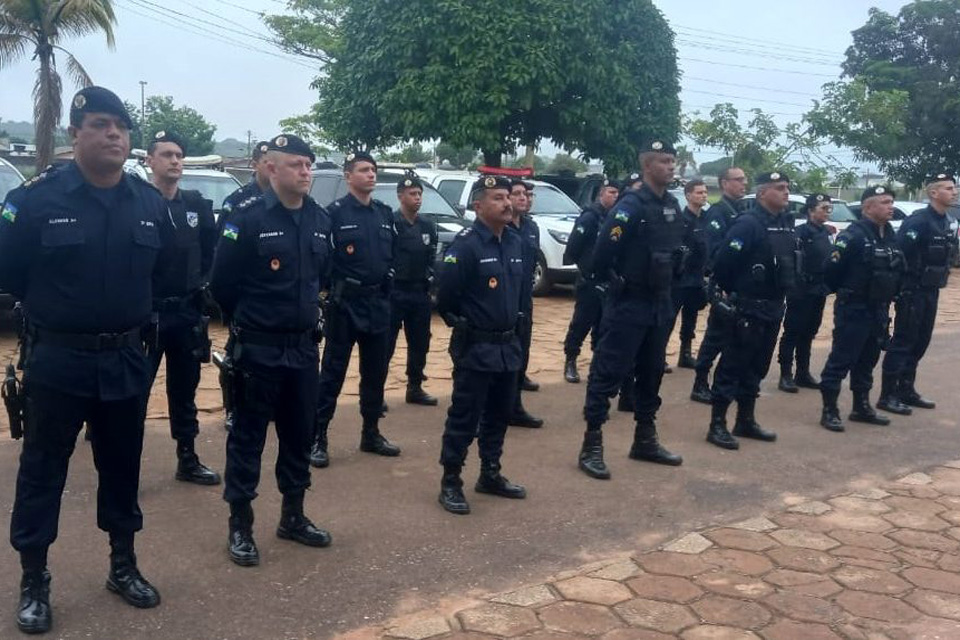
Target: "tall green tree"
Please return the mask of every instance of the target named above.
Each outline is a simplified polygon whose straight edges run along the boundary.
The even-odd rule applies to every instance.
[[[907,4],[895,15],[871,8],[866,24],[853,32],[853,44],[847,51],[841,80],[824,86],[824,98],[807,117],[816,132],[837,144],[853,147],[860,159],[875,162],[887,173],[911,186],[919,186],[926,173],[944,167],[960,167],[960,43],[960,0],[920,0]]]
[[[217,127],[211,124],[196,110],[187,106],[176,107],[171,96],[151,96],[145,102],[145,117],[141,119],[140,108],[126,101],[125,105],[134,123],[131,137],[135,145],[141,141],[141,132],[145,133],[145,144],[149,145],[152,136],[160,131],[174,132],[182,138],[187,146],[188,153],[193,156],[205,155],[213,152],[215,145],[213,138]]]
[[[297,0],[290,4],[298,17],[283,21],[271,16],[266,21],[289,51],[300,50],[327,57],[323,75],[315,83],[321,99],[313,113],[326,138],[338,147],[383,148],[402,140],[441,139],[455,146],[481,149],[486,164],[499,165],[504,155],[548,139],[569,152],[579,151],[587,158],[602,159],[611,172],[635,166],[637,146],[647,137],[676,138],[679,130],[679,83],[673,33],[652,0],[624,0],[613,4],[605,0],[538,0],[526,3],[497,0],[410,0],[400,3],[389,0]]]
[[[546,171],[549,173],[558,173],[562,171],[566,171],[576,173],[586,171],[588,167],[586,163],[568,154],[562,153],[558,153],[551,161],[548,166]]]
[[[53,157],[56,130],[62,118],[62,83],[57,64],[57,55],[62,55],[68,77],[77,85],[85,87],[93,84],[90,76],[78,60],[60,44],[63,40],[102,32],[111,50],[114,45],[113,28],[116,22],[111,0],[0,0],[0,69],[10,66],[28,55],[38,63],[37,77],[33,92],[38,170],[48,165]]]
[[[440,142],[435,149],[435,154],[441,164],[445,161],[458,168],[462,168],[466,167],[476,160],[478,152],[475,148],[470,146],[458,147],[445,142]]]

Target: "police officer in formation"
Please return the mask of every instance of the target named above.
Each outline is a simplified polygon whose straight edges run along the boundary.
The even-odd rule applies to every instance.
[[[849,420],[882,426],[890,423],[889,419],[878,415],[869,402],[869,392],[873,385],[873,370],[888,339],[890,302],[898,293],[903,266],[903,260],[894,231],[889,222],[892,217],[895,193],[887,187],[876,186],[866,189],[861,196],[862,217],[840,233],[832,249],[825,271],[825,283],[837,294],[834,306],[834,326],[832,347],[821,376],[820,387],[823,404],[820,424],[828,430],[838,432],[845,431],[837,403],[843,379],[850,373],[850,386],[853,396],[853,406]]]
[[[618,199],[620,186],[614,181],[604,178],[596,200],[580,214],[568,239],[563,258],[563,265],[577,264],[578,270],[574,310],[564,342],[565,363],[564,378],[568,383],[579,383],[581,378],[577,368],[577,359],[586,336],[590,333],[592,349],[596,349],[606,287],[605,274],[595,274],[593,270],[593,256],[598,232],[610,210]]]
[[[674,178],[675,150],[670,144],[656,139],[644,147],[639,155],[644,180],[640,189],[627,191],[616,204],[598,233],[593,266],[596,273],[610,274],[612,283],[602,321],[599,343],[590,366],[584,411],[587,427],[579,457],[579,468],[593,478],[608,479],[612,476],[603,458],[602,428],[609,416],[609,404],[629,371],[635,375],[635,432],[629,458],[679,466],[683,458],[666,450],[659,443],[655,423],[656,412],[662,402],[658,394],[664,370],[664,358],[674,314],[670,288],[675,275],[683,269],[682,250],[683,225],[679,204],[667,188]]]
[[[618,395],[617,407],[617,411],[626,413],[633,414],[635,409],[635,387],[634,374],[631,369],[624,377],[621,383]],[[638,171],[630,174],[623,182],[620,196],[630,191],[638,191],[643,185],[642,176]],[[610,273],[603,274],[597,273],[598,276],[609,280]]]
[[[810,360],[812,343],[820,327],[826,298],[830,291],[824,280],[824,269],[832,251],[830,232],[825,225],[832,210],[832,202],[829,194],[815,193],[807,197],[803,210],[807,221],[795,229],[798,245],[798,279],[796,288],[788,295],[779,348],[780,379],[777,387],[784,392],[797,393],[800,387],[818,390],[819,383],[810,372]],[[796,375],[793,374],[794,354],[796,358]]]
[[[540,244],[540,234],[539,227],[529,214],[531,209],[534,195],[534,184],[517,179],[512,179],[510,197],[513,216],[512,226],[519,234],[522,241],[524,277],[521,289],[520,305],[521,319],[518,330],[522,353],[521,367],[517,379],[517,392],[514,397],[514,405],[509,420],[511,426],[530,428],[539,428],[543,426],[543,420],[532,415],[524,408],[522,401],[522,391],[537,391],[540,386],[527,377],[533,326],[533,290],[534,276]]]
[[[522,351],[517,331],[521,318],[521,297],[527,277],[523,262],[523,241],[512,225],[513,214],[510,200],[511,182],[503,177],[487,176],[479,179],[472,187],[470,198],[477,213],[473,226],[459,234],[446,252],[438,291],[437,310],[453,331],[449,348],[453,366],[453,391],[443,434],[440,461],[443,467],[439,501],[443,508],[454,514],[469,514],[470,507],[463,493],[461,473],[470,444],[477,437],[480,457],[480,474],[474,489],[478,492],[514,499],[526,498],[526,491],[522,486],[512,483],[500,473],[500,462],[508,422],[518,388],[517,380],[522,363]]]
[[[171,434],[176,442],[177,468],[175,477],[179,480],[202,485],[220,484],[220,476],[200,462],[193,445],[199,430],[195,400],[202,362],[210,362],[210,348],[204,291],[211,266],[218,235],[211,202],[203,198],[199,192],[179,188],[186,148],[182,139],[173,132],[156,132],[148,148],[147,165],[151,170],[152,182],[165,198],[166,210],[160,228],[163,247],[158,257],[153,284],[153,308],[158,317],[158,347],[150,354],[152,369],[151,386],[163,357],[166,361],[166,387]],[[149,390],[145,398],[145,409],[149,394]]]
[[[309,458],[317,400],[319,323],[319,295],[329,256],[330,221],[325,211],[309,195],[314,154],[304,141],[293,135],[279,135],[268,142],[263,161],[271,182],[268,190],[237,205],[222,229],[209,287],[229,323],[233,338],[231,356],[235,366],[236,424],[228,434],[224,498],[230,505],[228,548],[231,561],[241,566],[259,565],[259,552],[253,536],[254,515],[251,502],[257,497],[263,451],[269,422],[274,421],[279,443],[275,477],[284,502],[276,536],[314,547],[329,546],[331,534],[315,526],[303,513],[304,492],[311,485]]]
[[[358,344],[360,363],[360,412],[363,420],[360,447],[361,451],[392,457],[401,454],[400,448],[387,440],[379,431],[385,379],[387,374],[390,333],[390,293],[393,282],[394,243],[396,234],[393,213],[388,206],[372,197],[377,177],[377,163],[367,152],[350,153],[345,159],[344,174],[349,193],[330,205],[332,255],[330,288],[324,313],[326,339],[321,368],[315,438],[310,461],[313,466],[321,468],[329,465],[327,433],[346,374],[354,344]]]
[[[423,185],[417,175],[407,175],[397,183],[397,193],[400,207],[393,215],[396,234],[394,262],[395,275],[390,298],[391,329],[387,360],[392,360],[401,326],[404,331],[407,344],[406,372],[407,378],[406,403],[436,407],[438,400],[423,390],[424,370],[431,337],[430,329],[432,306],[430,291],[434,276],[434,261],[437,252],[438,236],[436,225],[431,221],[418,215],[422,203]]]
[[[901,415],[909,415],[912,408],[935,409],[935,402],[925,398],[916,390],[915,381],[918,365],[930,343],[938,308],[939,290],[946,285],[949,273],[949,253],[950,247],[948,209],[957,203],[958,192],[956,179],[952,172],[942,171],[926,179],[926,193],[930,201],[926,208],[914,213],[902,223],[898,233],[900,245],[906,260],[906,272],[902,289],[896,303],[896,314],[893,336],[882,365],[882,389],[878,408]]]
[[[269,186],[269,178],[263,157],[268,148],[267,142],[259,142],[254,145],[252,152],[252,166],[253,172],[248,183],[237,189],[225,198],[222,204],[221,211],[217,224],[217,232],[218,238],[222,233],[224,225],[230,217],[234,208],[239,204],[253,197],[261,195]],[[233,364],[229,355],[233,349],[232,338],[229,336],[221,362],[216,359],[221,355],[214,356],[214,360],[219,369],[219,382],[222,394],[225,417],[225,428],[229,431],[234,425],[234,401],[235,393],[232,386],[235,376],[230,374]]]
[[[691,369],[695,367],[696,361],[692,354],[692,347],[699,311],[706,307],[707,301],[705,277],[708,256],[707,235],[707,224],[704,208],[707,202],[707,188],[703,180],[695,179],[687,182],[684,186],[684,192],[687,204],[682,213],[681,218],[684,226],[683,249],[685,256],[684,268],[678,273],[672,289],[675,314],[671,334],[678,315],[680,316],[680,338],[681,344],[677,367]]]
[[[20,556],[23,573],[16,625],[28,634],[48,631],[52,622],[47,551],[57,536],[61,498],[77,436],[86,420],[91,426],[93,458],[98,475],[97,525],[110,535],[110,566],[106,587],[137,608],[158,606],[161,595],[138,571],[133,538],[144,522],[137,499],[144,428],[143,400],[149,388],[150,368],[144,340],[154,333],[151,323],[153,271],[161,244],[160,226],[168,210],[160,193],[150,184],[122,171],[130,150],[131,120],[121,100],[112,92],[95,86],[78,91],[71,103],[69,128],[75,160],[47,170],[8,194],[0,219],[0,286],[22,302],[28,323],[24,363],[27,416],[9,538]]]
[[[690,397],[694,401],[709,404],[713,401],[710,389],[709,376],[714,361],[720,354],[732,331],[729,320],[730,315],[722,296],[717,296],[716,282],[712,281],[708,288],[708,295],[711,299],[711,307],[707,320],[707,325],[704,337],[700,345],[695,366],[696,374]],[[747,178],[743,170],[736,167],[731,167],[722,171],[718,180],[723,197],[707,211],[707,236],[710,259],[707,269],[712,271],[712,265],[720,248],[724,245],[727,233],[736,219],[746,207],[743,199],[746,192]]]
[[[723,449],[739,449],[739,443],[734,436],[772,442],[776,440],[776,434],[761,427],[755,419],[755,405],[761,382],[769,368],[784,312],[784,296],[795,286],[796,274],[795,254],[796,242],[793,217],[785,214],[789,199],[789,178],[780,171],[757,176],[757,196],[754,208],[736,218],[715,257],[714,270],[717,285],[729,296],[727,306],[734,311],[728,320],[732,329],[716,371],[712,396],[712,413],[707,440]],[[737,401],[737,412],[733,435],[727,430],[726,417],[728,406]]]

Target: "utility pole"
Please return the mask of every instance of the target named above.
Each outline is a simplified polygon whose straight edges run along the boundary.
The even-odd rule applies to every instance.
[[[145,87],[148,82],[140,80],[139,82],[141,89],[141,122],[140,120],[141,137],[140,144],[142,149],[146,149],[146,133],[145,110]]]
[[[252,135],[252,131],[247,129],[247,146],[246,155],[249,159],[251,157]]]

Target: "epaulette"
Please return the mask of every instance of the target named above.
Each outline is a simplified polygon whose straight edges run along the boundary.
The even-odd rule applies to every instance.
[[[25,188],[29,188],[47,179],[52,173],[52,171],[55,167],[51,164],[34,176],[22,183],[21,187]]]
[[[342,205],[341,199],[337,199],[337,200],[332,201],[327,207],[328,210],[333,209],[339,209]]]
[[[458,232],[455,237],[456,238],[466,237],[468,235],[473,231],[472,227],[467,227]]]
[[[254,204],[262,200],[262,195],[257,195],[248,198],[242,201],[236,205],[233,209],[235,211],[241,211],[250,207]]]

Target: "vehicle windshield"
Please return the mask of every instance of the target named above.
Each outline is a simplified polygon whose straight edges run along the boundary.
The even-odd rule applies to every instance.
[[[4,200],[8,192],[21,184],[21,178],[16,171],[6,166],[0,166],[0,203]]]
[[[829,221],[840,223],[853,222],[857,220],[857,217],[851,209],[844,203],[833,201],[833,210],[829,217]]]
[[[221,176],[193,175],[185,173],[181,178],[179,187],[184,190],[198,190],[204,198],[212,201],[214,210],[219,210],[225,198],[241,186],[237,180],[228,174]]]
[[[462,221],[462,217],[433,187],[425,186],[420,213],[435,218],[450,218]],[[394,210],[400,207],[396,189],[396,182],[392,183],[383,183],[376,185],[373,196]]]
[[[561,191],[555,187],[544,185],[535,185],[533,201],[531,213],[536,214],[563,215],[579,215],[581,210],[574,201]]]

